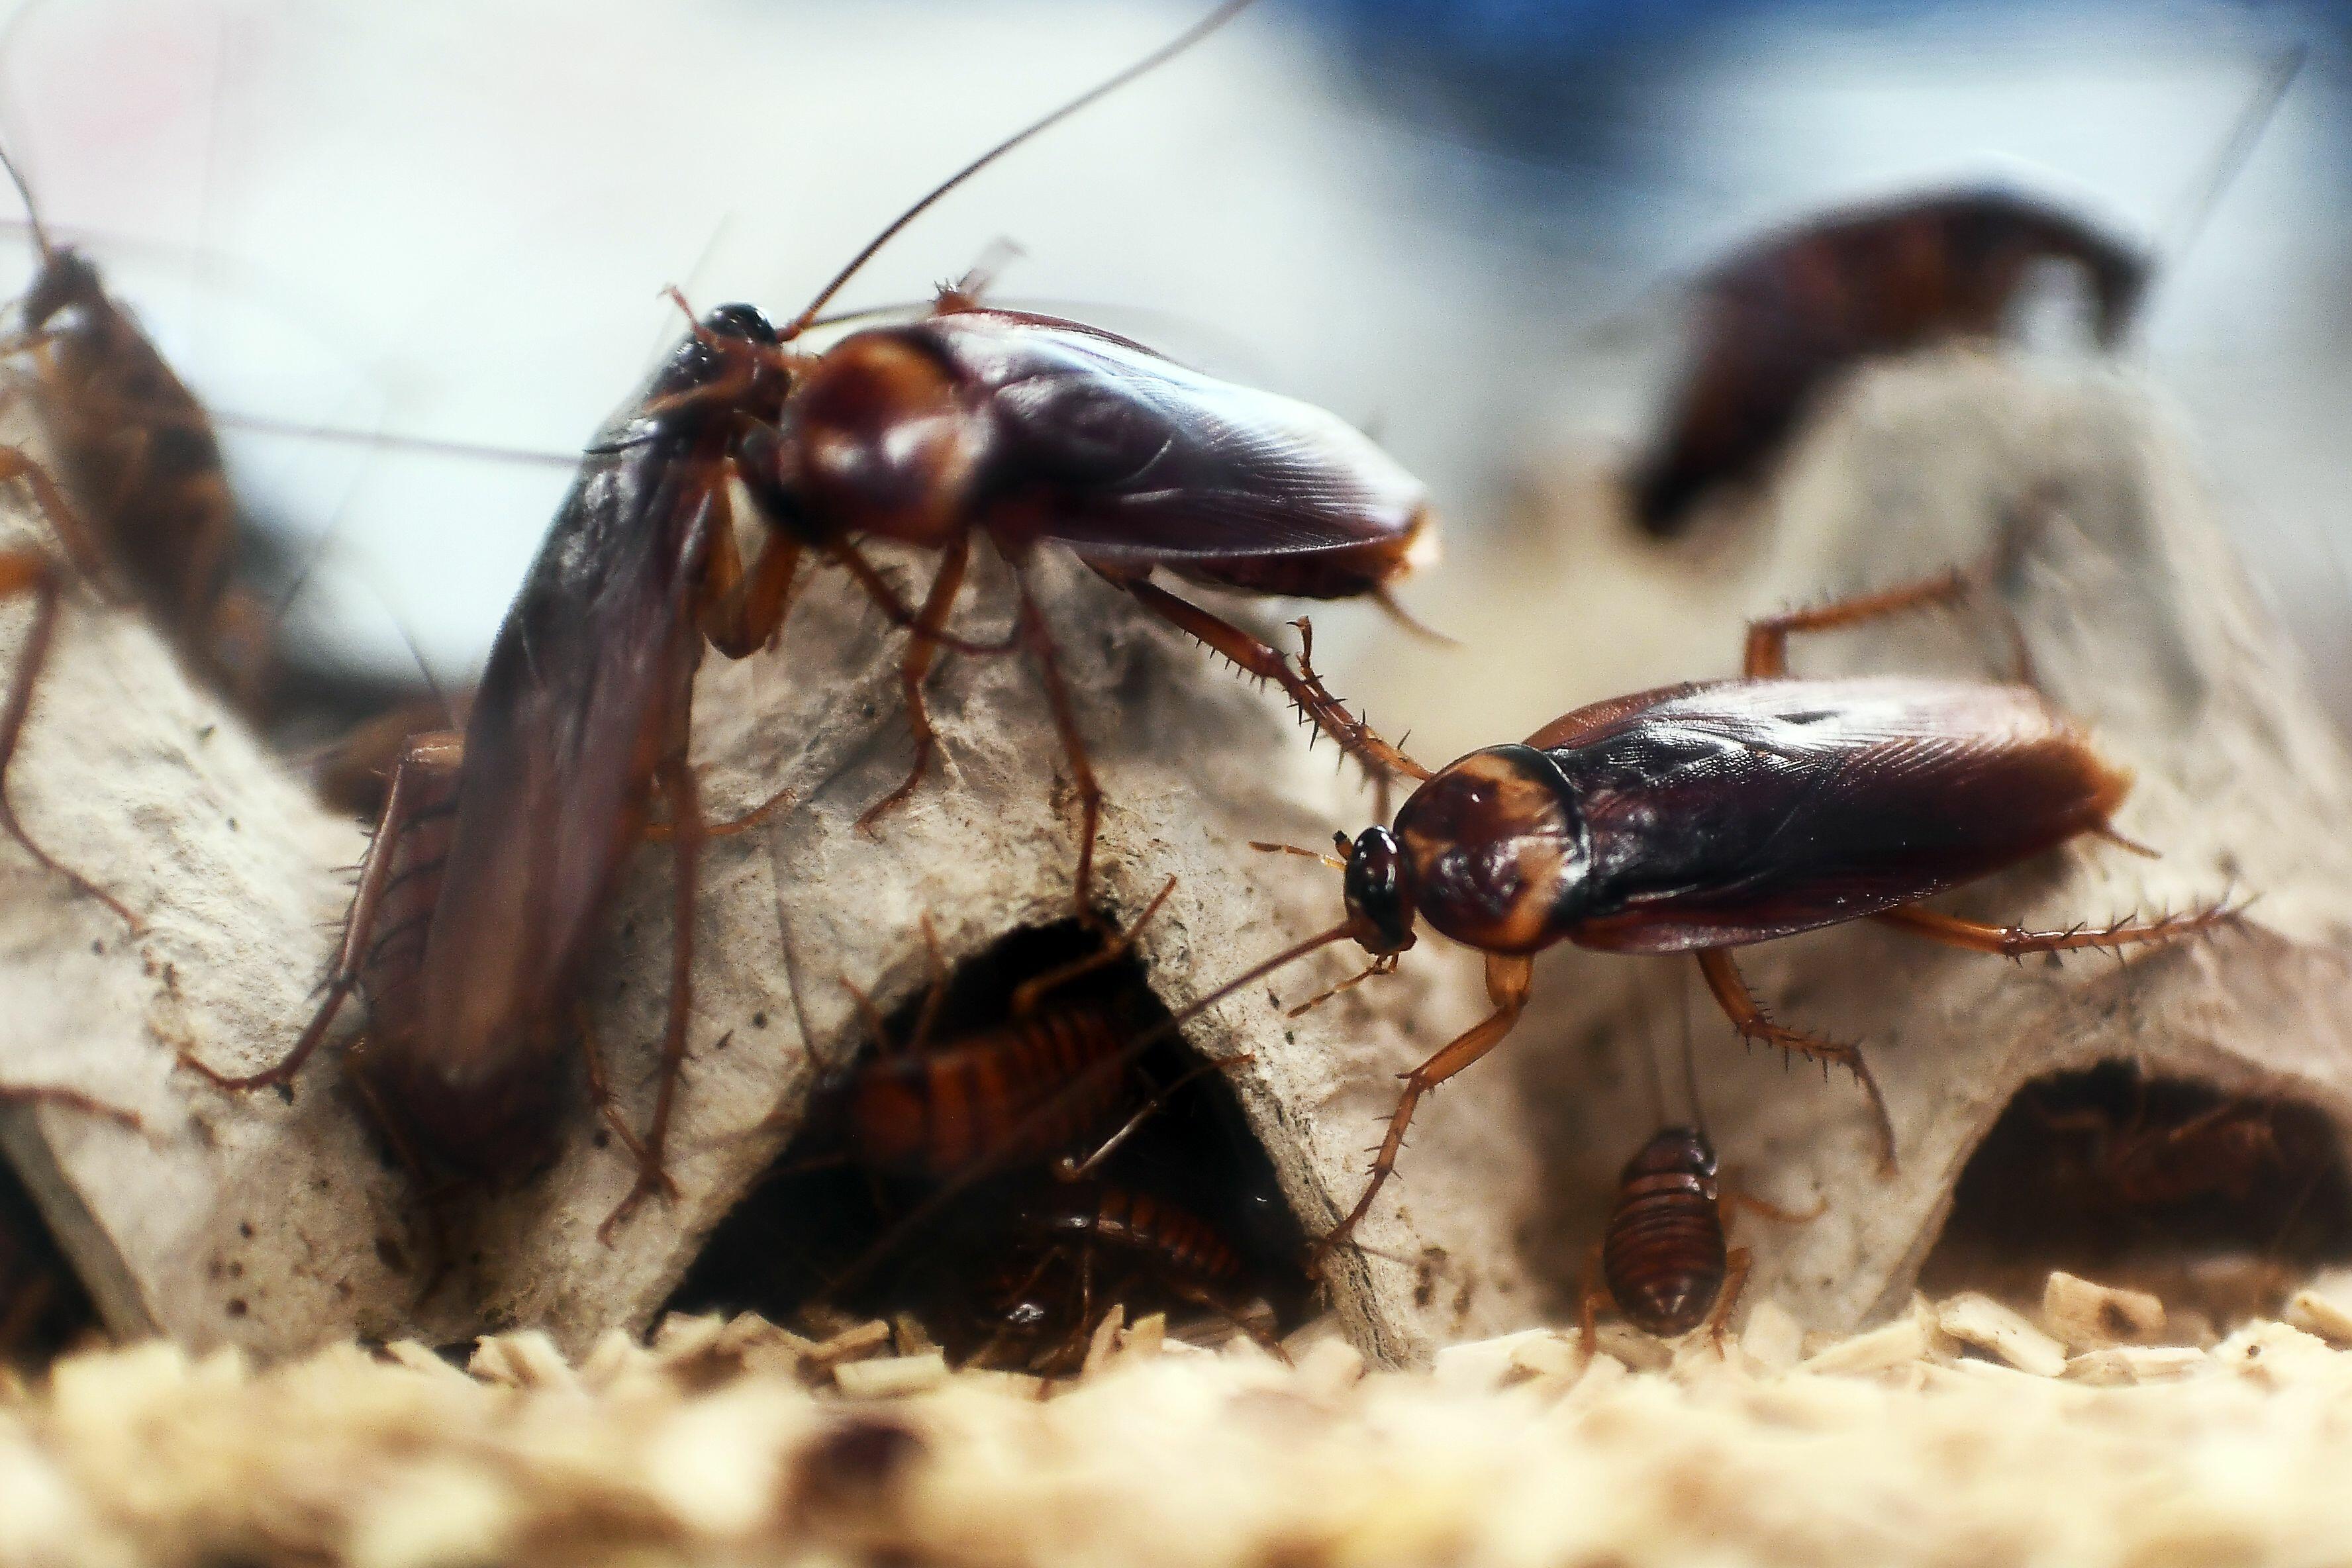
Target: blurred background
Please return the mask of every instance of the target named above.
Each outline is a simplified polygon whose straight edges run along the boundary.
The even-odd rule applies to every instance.
[[[1561,464],[1619,462],[1659,420],[1686,325],[1689,280],[1732,246],[1834,204],[1991,178],[2058,202],[2156,251],[2159,278],[2129,356],[2185,411],[2252,563],[2289,619],[2339,714],[2352,714],[2352,510],[2345,500],[2352,432],[2352,16],[2336,3],[2125,4],[2086,0],[1267,0],[1232,28],[957,192],[868,268],[842,303],[910,300],[1011,244],[996,289],[1147,340],[1185,361],[1325,404],[1371,430],[1438,493],[1452,563],[1405,599],[1437,626],[1476,639],[1480,596],[1528,547],[1519,499]],[[321,566],[290,615],[290,634],[320,661],[399,673],[408,634],[445,681],[471,674],[567,480],[567,460],[678,328],[662,287],[792,312],[875,229],[964,157],[1169,37],[1206,8],[1192,0],[869,0],[854,7],[751,0],[471,0],[368,6],[270,0],[33,0],[0,29],[0,126],[53,225],[82,242],[228,427],[235,481],[251,513]],[[1318,616],[1339,689],[1414,653],[1374,609]],[[2201,197],[2266,78],[2295,44],[2310,55],[2266,132],[2200,220]],[[240,419],[467,444],[507,455],[477,457],[268,433]],[[1412,711],[1438,755],[1501,737]],[[1727,669],[1736,638],[1690,653],[1688,674]],[[1570,681],[1529,724],[1586,693]]]

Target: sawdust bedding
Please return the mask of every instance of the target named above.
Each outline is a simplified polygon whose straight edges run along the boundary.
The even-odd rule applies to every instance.
[[[300,1562],[402,1568],[445,1564],[903,1562],[974,1563],[2313,1563],[2352,1560],[2352,1292],[2326,1279],[2214,1343],[2183,1345],[2155,1299],[2054,1276],[2036,1314],[1971,1294],[1927,1302],[1860,1336],[1822,1344],[1767,1302],[1719,1354],[1704,1334],[1672,1347],[1611,1327],[1588,1360],[1575,1334],[1538,1330],[1447,1349],[1426,1372],[1375,1372],[1325,1324],[1293,1336],[1286,1365],[1244,1338],[1211,1350],[1170,1338],[1159,1318],[1102,1326],[1077,1376],[1052,1384],[1008,1373],[954,1372],[909,1324],[851,1323],[820,1340],[755,1319],[669,1318],[646,1346],[613,1335],[575,1364],[531,1331],[482,1340],[463,1369],[422,1346],[338,1347],[270,1369],[156,1343],[71,1355],[0,1402],[0,1563],[117,1564]]]

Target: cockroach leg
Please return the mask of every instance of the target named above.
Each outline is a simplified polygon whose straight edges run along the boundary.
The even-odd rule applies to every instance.
[[[1171,895],[1177,880],[1172,875],[1132,923],[1090,954],[1024,981],[1013,992],[1007,1011],[1016,1019],[1034,1014],[1041,1000],[1055,990],[1119,960],[1130,950],[1135,941]]]
[[[375,930],[388,894],[421,878],[428,884],[444,861],[439,854],[417,863],[401,864],[409,834],[424,823],[453,816],[465,746],[462,737],[450,731],[413,736],[395,764],[381,819],[365,858],[345,922],[344,935],[320,1005],[292,1049],[273,1067],[245,1076],[226,1075],[183,1049],[180,1062],[222,1089],[241,1093],[289,1084],[324,1039],[341,1007],[358,984],[363,969],[391,942],[412,931],[421,949],[425,928],[424,914],[409,915],[381,933]]]
[[[1103,571],[1103,574],[1151,612],[1230,661],[1244,674],[1277,683],[1309,722],[1328,735],[1375,778],[1390,772],[1424,780],[1430,773],[1350,715],[1314,674],[1304,656],[1297,669],[1277,650],[1230,623],[1144,579]]]
[[[1075,889],[1076,914],[1081,922],[1090,926],[1099,923],[1093,903],[1091,883],[1095,847],[1100,817],[1102,793],[1092,769],[1059,664],[1056,645],[1032,593],[1024,572],[1016,563],[1013,570],[1020,604],[1015,635],[1036,660],[1053,721],[1073,774],[1072,784],[1080,802],[1081,842]]]
[[[1392,1174],[1419,1100],[1428,1091],[1477,1061],[1510,1033],[1524,1008],[1531,988],[1532,959],[1523,956],[1490,954],[1486,955],[1486,985],[1496,1011],[1402,1078],[1405,1087],[1378,1149],[1368,1185],[1349,1213],[1311,1248],[1307,1267],[1309,1276],[1319,1275],[1324,1258],[1337,1247],[1344,1243],[1369,1211],[1378,1193]]]
[[[0,598],[30,595],[34,602],[32,621],[22,643],[5,707],[0,709],[0,826],[41,866],[113,911],[136,934],[144,924],[126,905],[86,876],[58,860],[34,840],[25,829],[5,790],[6,775],[28,718],[35,689],[52,647],[62,596],[58,567],[36,550],[0,552]]]
[[[1588,1251],[1579,1307],[1580,1337],[1582,1358],[1588,1364],[1597,1352],[1597,1321],[1599,1309],[1604,1304],[1613,1304],[1606,1282],[1603,1259],[1604,1245],[1596,1239]]]
[[[1240,1052],[1205,1059],[1192,1067],[1171,1083],[1150,1096],[1134,1114],[1081,1162],[1066,1153],[1055,1161],[1052,1168],[1056,1180],[1074,1184],[1087,1179],[1176,1094],[1202,1077],[1254,1059],[1254,1052]]]
[[[1724,1225],[1728,1227],[1735,1209],[1744,1209],[1763,1218],[1779,1223],[1805,1224],[1820,1218],[1828,1210],[1827,1195],[1819,1196],[1813,1207],[1804,1211],[1796,1211],[1781,1207],[1727,1183],[1723,1186],[1718,1206]]]
[[[2059,931],[2036,931],[1970,921],[1910,905],[1880,911],[1874,918],[1885,923],[1944,944],[2015,959],[2030,953],[2087,950],[2116,951],[2128,945],[2143,945],[2178,940],[2238,922],[2243,905],[2219,903],[2182,913],[2164,915],[2146,921],[2123,920],[2104,927],[2078,927]]]
[[[915,754],[908,773],[900,784],[860,816],[856,826],[871,835],[881,818],[908,798],[919,785],[935,756],[938,742],[927,710],[922,687],[939,650],[946,621],[963,582],[969,560],[971,534],[960,531],[946,548],[901,659],[900,678],[907,719],[914,735]]]
[[[100,1100],[82,1091],[60,1086],[46,1085],[0,1085],[0,1105],[50,1105],[110,1121],[143,1135],[147,1130],[143,1120],[134,1112]]]
[[[638,1137],[627,1125],[604,1069],[603,1058],[584,1008],[575,1009],[575,1035],[583,1063],[591,1101],[628,1153],[642,1165],[647,1152]]]
[[[928,1045],[950,982],[950,973],[928,910],[919,916],[919,929],[923,940],[929,978],[926,993],[905,1047],[908,1055],[919,1055]],[[883,1037],[877,1030],[877,1042]]]
[[[1736,967],[1727,949],[1702,949],[1694,954],[1714,996],[1742,1038],[1801,1054],[1825,1065],[1843,1065],[1852,1072],[1866,1096],[1881,1143],[1884,1167],[1891,1173],[1895,1163],[1895,1142],[1890,1116],[1881,1092],[1858,1047],[1828,1040],[1781,1026],[1765,1015]]]
[[[1726,1252],[1724,1279],[1718,1298],[1705,1323],[1719,1358],[1725,1355],[1725,1338],[1729,1321],[1752,1268],[1752,1253],[1748,1247],[1732,1247]]]
[[[1749,678],[1777,679],[1788,676],[1787,644],[1791,634],[1849,627],[1873,620],[1923,608],[1956,604],[1969,596],[1976,584],[1967,573],[1955,569],[1907,584],[1751,621],[1748,627],[1743,672]]]
[[[678,1189],[664,1166],[667,1132],[685,1058],[691,995],[691,973],[701,837],[698,780],[687,759],[687,710],[678,707],[671,752],[660,765],[656,784],[674,810],[673,855],[674,931],[667,1023],[660,1054],[655,1107],[638,1154],[638,1176],[631,1190],[598,1227],[598,1239],[609,1246],[618,1228],[648,1195],[674,1196]]]

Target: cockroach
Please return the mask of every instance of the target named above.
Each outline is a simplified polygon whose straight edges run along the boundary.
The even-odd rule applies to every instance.
[[[1080,323],[986,309],[951,289],[925,321],[854,333],[820,355],[789,348],[866,258],[941,196],[1013,147],[1189,46],[1249,3],[1231,0],[1177,40],[983,153],[900,215],[781,330],[749,305],[723,306],[700,322],[628,411],[596,441],[494,644],[465,734],[420,737],[400,759],[321,1006],[285,1060],[258,1074],[214,1079],[239,1089],[289,1082],[354,988],[372,1005],[361,1080],[411,1156],[484,1176],[540,1163],[552,1146],[555,1059],[579,1036],[573,983],[587,938],[658,791],[677,867],[671,987],[656,1100],[638,1152],[639,1179],[605,1229],[669,1183],[662,1160],[686,1036],[696,857],[702,837],[754,821],[783,798],[720,830],[703,824],[687,752],[692,679],[704,643],[746,657],[779,634],[804,552],[845,568],[912,638],[900,669],[919,751],[907,782],[866,814],[868,823],[911,790],[931,752],[919,684],[940,647],[974,647],[943,629],[979,531],[1015,564],[1037,540],[1066,542],[1139,600],[1285,689],[1367,758],[1352,724],[1278,655],[1145,581],[1152,565],[1261,592],[1373,593],[1424,549],[1427,512],[1419,487],[1360,436],[1319,410],[1201,377]],[[1076,901],[1091,916],[1088,873],[1098,800],[1045,629],[1024,582],[1016,641],[1035,654],[1085,808]],[[920,610],[909,610],[857,547],[867,535],[940,549],[942,562]],[[728,497],[740,478],[771,531],[748,565],[737,553]]]
[[[2159,1210],[2217,1197],[2242,1205],[2263,1178],[2288,1167],[2273,1103],[2261,1099],[2221,1098],[2200,1107],[2151,1104],[2147,1078],[2133,1074],[2133,1106],[2126,1116],[2096,1105],[2054,1111],[2029,1099],[2027,1103],[2048,1131],[2067,1137],[2074,1146],[2062,1159],[2060,1182],[2088,1197],[2092,1206],[2116,1211]]]
[[[2149,289],[2154,254],[2044,202],[2001,188],[1958,190],[1843,209],[1769,237],[1733,254],[1699,279],[1697,324],[1663,436],[1632,475],[1632,511],[1637,527],[1661,540],[1683,534],[1711,493],[1759,485],[1796,431],[1841,380],[1864,363],[1960,340],[2000,338],[2023,286],[2039,268],[2063,265],[2082,276],[2092,305],[2091,335],[2101,349],[2113,350],[2129,331]],[[2260,140],[2305,61],[2300,45],[2284,54],[2264,77],[2173,228],[2165,251],[2176,265]]]
[[[2221,903],[2188,914],[2052,931],[1995,927],[1927,910],[1919,902],[2089,834],[2118,839],[2110,821],[2128,785],[2030,686],[1902,678],[1800,679],[1787,668],[1789,637],[1960,599],[1972,584],[1958,573],[1749,624],[1743,676],[1633,693],[1571,711],[1519,742],[1475,751],[1433,774],[1403,759],[1421,782],[1387,826],[1371,826],[1323,859],[1344,873],[1345,920],[1253,970],[1253,975],[1330,942],[1354,939],[1385,973],[1414,944],[1416,919],[1483,954],[1493,1013],[1407,1074],[1363,1194],[1319,1247],[1345,1240],[1391,1174],[1420,1098],[1490,1051],[1512,1031],[1529,996],[1534,954],[1560,942],[1625,954],[1693,953],[1713,996],[1743,1038],[1850,1069],[1865,1094],[1888,1165],[1895,1155],[1892,1122],[1860,1049],[1774,1023],[1742,982],[1731,953],[1738,947],[1867,917],[1945,944],[2008,956],[2176,941],[2235,919],[2238,907]]]
[[[122,308],[108,295],[96,267],[77,250],[54,244],[16,163],[0,151],[0,161],[25,202],[41,261],[18,305],[19,327],[0,352],[30,363],[65,485],[22,449],[0,447],[0,479],[26,486],[78,574],[110,593],[129,593],[200,679],[249,700],[255,679],[253,605],[231,588],[228,574],[236,525],[213,426],[201,405]],[[105,903],[135,931],[142,923],[118,899],[49,855],[29,837],[5,799],[5,782],[55,634],[66,570],[44,550],[22,546],[0,552],[0,598],[30,597],[35,610],[0,716],[0,825],[40,863]],[[80,506],[68,500],[65,484],[84,500]]]
[[[205,408],[123,307],[108,293],[97,267],[81,251],[54,242],[14,161],[0,152],[0,160],[25,204],[40,263],[18,306],[18,338],[9,347],[30,365],[61,482],[81,503],[77,514],[90,552],[108,563],[108,580],[125,587],[165,637],[191,673],[249,713],[257,706],[266,672],[266,615],[232,580],[239,523],[214,423]]]
[[[1678,1337],[1702,1325],[1708,1327],[1718,1349],[1751,1265],[1749,1251],[1727,1242],[1732,1208],[1742,1205],[1768,1217],[1798,1223],[1818,1217],[1822,1206],[1801,1215],[1781,1209],[1723,1183],[1700,1105],[1685,1005],[1682,1045],[1683,1077],[1691,1122],[1663,1127],[1625,1163],[1603,1232],[1588,1258],[1580,1313],[1584,1350],[1589,1357],[1597,1345],[1597,1310],[1612,1302],[1627,1321],[1658,1338]],[[1644,1046],[1659,1116],[1664,1119],[1664,1093],[1645,1034]]]
[[[937,970],[909,1039],[894,1048],[882,1021],[860,992],[857,995],[877,1049],[819,1094],[812,1122],[836,1128],[848,1163],[876,1173],[938,1182],[970,1173],[1045,1164],[1104,1126],[1134,1098],[1136,1085],[1122,1051],[1136,1031],[1118,998],[1087,995],[1046,1001],[1056,989],[1121,957],[1173,889],[1172,879],[1126,931],[1083,959],[1025,981],[1013,995],[1007,1019],[991,1027],[933,1045],[928,1038],[947,984],[944,970]]]
[[[978,1293],[996,1330],[972,1361],[986,1365],[1014,1345],[1034,1345],[1054,1333],[1055,1343],[1024,1359],[1033,1369],[1066,1366],[1097,1322],[1097,1300],[1150,1291],[1217,1313],[1267,1344],[1267,1335],[1238,1311],[1233,1299],[1246,1271],[1241,1255],[1210,1222],[1164,1197],[1104,1182],[1045,1183],[1013,1207],[1012,1250]]]
[[[1758,484],[1796,430],[1844,377],[1862,363],[1961,339],[1998,337],[2022,286],[2038,265],[2061,262],[2082,269],[2095,302],[2095,340],[2112,348],[2128,329],[2149,277],[2148,258],[2126,243],[2038,201],[1998,189],[1947,193],[1839,212],[1769,237],[1734,255],[1704,276],[1692,349],[1659,444],[1638,466],[1632,481],[1633,515],[1640,529],[1658,539],[1679,535],[1712,492]]]

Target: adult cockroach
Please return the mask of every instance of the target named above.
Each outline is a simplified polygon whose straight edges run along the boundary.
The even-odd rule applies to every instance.
[[[1519,743],[1475,751],[1433,774],[1402,758],[1421,783],[1386,826],[1339,840],[1347,919],[1253,973],[1335,940],[1356,940],[1384,973],[1414,943],[1416,918],[1485,955],[1493,1014],[1408,1073],[1361,1197],[1319,1247],[1345,1240],[1391,1175],[1419,1099],[1484,1056],[1511,1032],[1529,995],[1534,954],[1562,941],[1616,953],[1693,953],[1714,997],[1743,1038],[1849,1068],[1866,1094],[1887,1162],[1894,1160],[1893,1124],[1860,1050],[1771,1022],[1738,973],[1733,948],[1866,917],[1939,942],[2005,956],[2175,941],[2236,917],[2233,906],[2102,928],[2036,931],[1985,925],[1920,908],[1920,901],[2089,834],[2107,837],[2128,784],[2028,686],[1898,678],[1808,679],[1788,674],[1788,637],[1960,598],[1970,582],[1958,572],[1893,590],[1750,623],[1742,677],[1664,688],[1602,701],[1564,715]]]
[[[1632,482],[1633,518],[1642,530],[1660,539],[1681,533],[1701,502],[1717,489],[1758,484],[1794,432],[1841,379],[1864,362],[1960,339],[1996,337],[2033,268],[2056,261],[2082,268],[2096,303],[2095,336],[2111,348],[2127,329],[2148,279],[2148,260],[2123,242],[2033,199],[1996,189],[1942,194],[1837,213],[1759,242],[1714,268],[1697,285],[1701,301],[1688,361],[1658,446],[1639,463]]]
[[[912,637],[901,670],[919,747],[908,781],[866,814],[868,822],[911,789],[930,752],[919,683],[940,647],[971,647],[943,629],[979,531],[1015,564],[1037,540],[1062,540],[1150,606],[1285,689],[1349,741],[1357,728],[1276,654],[1145,581],[1153,564],[1241,587],[1313,594],[1374,592],[1422,550],[1427,520],[1420,489],[1360,436],[1319,410],[1192,375],[1121,340],[1069,321],[984,309],[951,290],[925,321],[856,332],[820,355],[788,349],[864,260],[937,199],[1006,151],[1199,39],[1249,2],[1232,0],[1178,40],[975,159],[896,219],[781,331],[748,306],[724,306],[698,326],[627,415],[595,444],[493,647],[462,744],[448,735],[420,738],[401,759],[322,1006],[286,1059],[260,1074],[215,1079],[242,1089],[286,1082],[316,1047],[353,988],[369,994],[373,1026],[360,1076],[412,1154],[485,1175],[536,1163],[551,1145],[555,1058],[577,1036],[572,980],[586,938],[659,790],[677,868],[672,980],[659,1086],[632,1192],[612,1218],[668,1184],[662,1160],[686,1030],[696,853],[706,832],[686,753],[692,678],[705,639],[733,658],[767,645],[780,631],[803,552],[844,566]],[[1076,900],[1090,918],[1088,875],[1097,799],[1045,631],[1024,584],[1018,641],[1036,655],[1085,807]],[[909,611],[857,547],[866,534],[941,550],[941,566],[919,611]],[[728,514],[730,482],[740,478],[772,531],[748,566],[739,556]]]
[[[1759,484],[1793,434],[1841,379],[1864,362],[1958,340],[2000,337],[2021,289],[2037,268],[2056,263],[2082,274],[2094,308],[2093,335],[2102,349],[2113,349],[2128,331],[2149,286],[2151,255],[2043,202],[2006,190],[1976,188],[1892,201],[1832,213],[1745,247],[1698,279],[1699,306],[1686,364],[1658,443],[1637,465],[1630,485],[1634,522],[1654,538],[1679,535],[1711,492]],[[2302,67],[2305,51],[2295,47],[2269,71],[2175,227],[2168,254],[2180,257],[2263,132]]]

